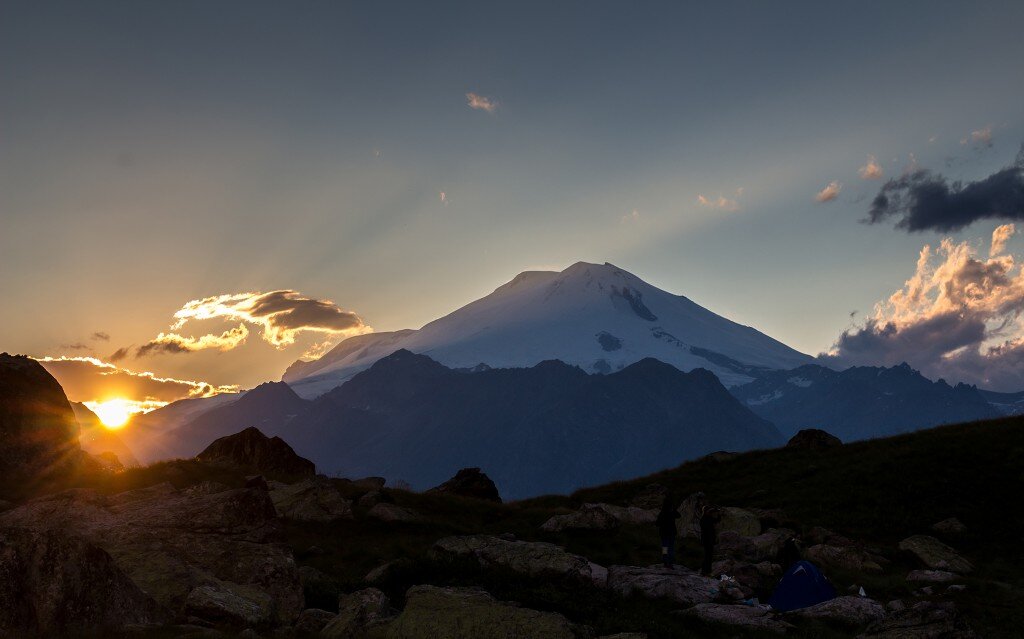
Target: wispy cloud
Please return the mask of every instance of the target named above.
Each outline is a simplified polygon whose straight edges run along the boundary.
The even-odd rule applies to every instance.
[[[498,108],[499,104],[495,99],[485,96],[483,96],[473,92],[469,92],[465,94],[467,100],[467,104],[470,108],[485,111],[489,113],[493,113]]]
[[[87,344],[80,342],[74,342],[76,343],[61,344],[60,347],[63,350],[90,350],[91,348]]]
[[[707,197],[702,194],[698,194],[697,199],[697,204],[703,207],[732,212],[738,211],[740,208],[739,198],[744,194],[744,187],[740,187],[735,190],[735,198],[728,198],[721,194],[716,197]]]
[[[815,195],[815,200],[820,203],[830,202],[837,198],[843,186],[841,182],[833,180]]]
[[[957,243],[947,237],[934,252],[927,244],[920,252],[914,273],[905,285],[876,306],[874,312],[863,325],[843,332],[828,353],[821,356],[827,362],[839,366],[862,365],[891,365],[907,361],[931,377],[980,384],[990,388],[1019,390],[1024,384],[1024,325],[1020,322],[1024,311],[1024,272],[1014,256],[1005,254],[1005,242],[1013,233],[1012,225],[1003,225],[993,232],[988,260],[977,257],[978,248],[968,241]]]
[[[635,223],[639,221],[641,217],[640,213],[638,209],[634,209],[629,213],[621,216],[620,223]]]
[[[80,357],[62,356],[36,358],[58,381],[71,401],[93,402],[119,398],[145,404],[145,410],[151,409],[182,398],[206,397],[224,393],[239,392],[236,385],[215,385],[201,381],[160,377],[151,372],[136,372],[93,357]]]
[[[981,147],[991,147],[993,143],[993,133],[992,126],[989,125],[984,128],[972,131],[968,135],[961,139],[961,145],[973,145]]]
[[[858,171],[858,173],[862,179],[880,179],[884,173],[882,166],[877,161],[874,155],[869,155],[866,163]]]
[[[90,337],[91,340],[106,341],[110,341],[110,336],[107,332],[98,331],[93,333]]]
[[[439,194],[439,199],[441,204],[447,207],[449,202],[447,194],[445,191],[440,191]]]

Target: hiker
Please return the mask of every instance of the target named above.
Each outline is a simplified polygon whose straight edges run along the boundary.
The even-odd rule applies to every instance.
[[[717,532],[717,524],[720,519],[720,514],[717,508],[709,504],[703,507],[701,513],[699,522],[700,528],[700,534],[704,551],[704,556],[701,571],[704,576],[710,576],[712,567],[712,563]]]
[[[676,500],[672,495],[666,494],[660,511],[655,523],[658,527],[661,540],[662,552],[662,560],[665,568],[674,568],[675,558],[675,543],[678,532],[676,522],[681,516],[677,510]]]
[[[788,569],[802,559],[801,549],[798,540],[794,537],[790,535],[785,542],[778,556],[779,563],[782,567],[784,572],[790,570]]]

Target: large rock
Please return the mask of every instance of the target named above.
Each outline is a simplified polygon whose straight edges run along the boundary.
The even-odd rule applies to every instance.
[[[952,548],[931,536],[923,535],[914,535],[900,542],[899,549],[915,556],[923,565],[933,570],[942,570],[965,574],[973,570],[972,564],[961,556]]]
[[[761,534],[752,536],[744,536],[730,530],[723,531],[718,536],[715,552],[718,557],[753,563],[757,563],[765,561],[776,562],[787,539],[793,538],[794,532],[788,529],[771,529]]]
[[[966,531],[966,527],[958,518],[952,517],[938,522],[931,526],[931,530],[943,536],[953,538],[960,537]]]
[[[732,578],[742,587],[749,591],[751,595],[766,596],[771,593],[783,575],[783,569],[779,564],[766,561],[755,563],[744,562],[732,559],[726,559],[713,562],[711,574],[717,576],[726,575]]]
[[[607,580],[607,569],[591,562],[584,557],[569,553],[554,544],[538,542],[512,541],[485,535],[446,537],[435,543],[431,553],[437,558],[473,558],[482,566],[498,565],[521,574],[537,577],[555,578],[603,586]]]
[[[833,546],[826,544],[818,544],[806,550],[804,556],[807,560],[826,568],[838,568],[858,572],[877,574],[882,572],[885,560],[855,546]]]
[[[883,619],[872,623],[857,639],[973,639],[977,636],[960,616],[952,602],[940,602],[922,601],[909,608],[896,609]]]
[[[269,494],[278,515],[284,518],[299,521],[319,521],[324,522],[342,519],[351,519],[353,515],[352,502],[344,498],[328,479],[321,477],[314,478],[295,484],[287,484],[273,483]]]
[[[267,438],[257,427],[249,427],[235,434],[219,438],[196,456],[203,461],[230,465],[246,471],[282,481],[291,481],[314,478],[316,472],[314,463],[301,457],[280,437]]]
[[[850,596],[842,596],[806,608],[795,610],[788,614],[794,617],[806,619],[813,619],[850,626],[863,626],[885,618],[886,612],[883,605],[866,597]]]
[[[613,529],[625,524],[652,524],[656,521],[658,512],[654,510],[649,510],[636,507],[624,507],[601,503],[588,503],[580,507],[576,512],[553,516],[542,525],[541,529],[547,532],[556,532],[575,529],[598,530],[606,530]]]
[[[263,627],[269,625],[274,617],[274,601],[269,595],[256,587],[246,586],[224,582],[216,582],[198,586],[190,591],[186,599],[185,610],[187,616],[201,619],[218,625],[247,628],[252,627]]]
[[[412,509],[385,502],[378,502],[365,514],[369,517],[381,520],[387,522],[395,522],[414,523],[423,521],[424,519],[419,513]]]
[[[154,600],[143,592],[116,564],[112,557],[102,549],[79,538],[57,531],[35,531],[22,529],[2,528],[0,532],[0,635],[61,636],[118,629],[128,624],[142,624],[160,621],[163,615]]]
[[[686,606],[715,601],[720,595],[720,582],[680,567],[674,568],[655,567],[611,566],[608,570],[607,587],[620,596],[627,597],[635,595],[650,599],[660,599]]]
[[[325,626],[335,619],[336,614],[322,609],[311,608],[302,611],[294,624],[294,629],[300,636],[313,635],[318,635]]]
[[[761,534],[761,525],[760,520],[757,515],[748,510],[736,507],[723,507],[719,509],[720,519],[716,527],[717,533],[720,537],[725,532],[731,531],[743,536],[751,537]]]
[[[428,491],[432,492],[453,494],[501,503],[500,495],[493,481],[479,468],[463,468],[451,479]]]
[[[759,606],[733,605],[709,603],[701,603],[681,612],[681,614],[694,616],[705,621],[781,634],[785,633],[792,625],[779,620],[767,609]]]
[[[698,492],[690,495],[681,502],[677,510],[680,515],[678,523],[678,532],[680,537],[700,539],[700,527],[699,523],[702,509],[708,504],[708,502],[703,492]]]
[[[23,356],[12,356],[2,352],[0,356],[0,465],[0,498],[18,498],[30,493],[29,488],[54,481],[60,481],[77,471],[84,458],[78,442],[79,427],[71,406],[60,385],[36,360]]]
[[[274,622],[290,623],[303,608],[303,592],[292,553],[280,543],[280,527],[268,492],[255,489],[237,489],[207,494],[178,491],[168,483],[106,497],[90,490],[72,490],[35,500],[0,515],[0,525],[45,530],[74,529],[81,537],[109,553],[116,563],[140,588],[179,618],[184,618],[187,600],[194,588],[217,584],[236,593],[260,591],[271,597]],[[220,612],[210,622],[222,621]]]
[[[817,429],[804,429],[796,433],[786,444],[786,448],[793,448],[809,450],[822,450],[842,446],[842,441],[837,437],[823,430]]]
[[[387,629],[387,639],[535,639],[574,639],[578,636],[574,625],[562,615],[523,608],[513,603],[499,601],[483,590],[468,588],[441,588],[427,585],[413,586],[406,594],[407,604],[402,613]]]
[[[320,631],[320,636],[331,639],[351,639],[364,636],[367,631],[374,627],[380,627],[387,622],[391,612],[388,598],[383,592],[375,588],[368,588],[350,594],[342,595],[338,601],[339,613]]]

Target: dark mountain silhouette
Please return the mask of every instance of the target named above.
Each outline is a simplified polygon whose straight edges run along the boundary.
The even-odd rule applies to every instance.
[[[290,481],[313,477],[316,473],[314,464],[308,460],[298,456],[291,447],[279,437],[268,437],[255,427],[249,427],[237,433],[217,439],[196,456],[198,460],[227,464],[249,472],[261,474],[269,478]]]
[[[942,380],[932,382],[905,363],[894,367],[854,367],[840,372],[816,365],[808,365],[785,371],[762,372],[758,380],[730,390],[742,403],[760,416],[770,421],[787,437],[807,428],[821,428],[838,437],[844,442],[892,435],[945,424],[967,422],[997,417],[1000,413],[991,405],[977,388],[963,384],[951,386]]]
[[[552,360],[530,368],[496,369],[473,373],[451,370],[425,356],[399,350],[321,398],[279,430],[295,449],[325,470],[350,476],[379,475],[409,481],[416,489],[436,486],[462,467],[479,466],[494,480],[502,494],[512,498],[557,492],[650,472],[717,450],[745,450],[783,444],[778,430],[739,404],[712,373],[699,368],[687,374],[663,362],[647,358],[611,375],[588,375],[579,368]]]

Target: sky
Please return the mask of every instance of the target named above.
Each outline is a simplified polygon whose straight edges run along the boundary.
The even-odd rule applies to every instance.
[[[989,255],[994,231],[1021,216],[1018,155],[1024,136],[1024,5],[1019,2],[695,3],[551,2],[15,2],[0,0],[0,349],[58,361],[50,370],[84,369],[122,383],[105,391],[165,401],[278,379],[288,364],[359,332],[415,328],[491,291],[523,270],[607,261],[814,356],[823,352],[838,365],[891,362],[910,356],[924,372],[1004,389],[1021,388],[1018,314],[1024,296],[1015,226],[998,231],[998,251]],[[93,380],[69,391],[73,399],[101,399]],[[934,345],[936,330],[962,340]],[[959,323],[960,332],[934,328],[941,321]],[[999,272],[979,283],[965,273]],[[951,282],[963,288],[959,297],[944,294]]]

